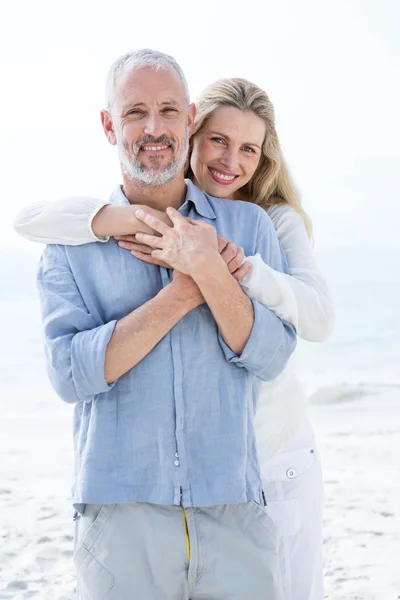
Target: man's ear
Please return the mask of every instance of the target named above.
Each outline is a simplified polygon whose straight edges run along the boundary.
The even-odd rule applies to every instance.
[[[194,103],[193,103],[189,105],[188,116],[188,123],[189,137],[193,134],[194,126],[194,121],[196,113],[196,107]]]
[[[115,134],[114,127],[111,115],[107,110],[103,109],[101,112],[101,122],[106,136],[110,144],[115,145],[117,144],[116,136]]]

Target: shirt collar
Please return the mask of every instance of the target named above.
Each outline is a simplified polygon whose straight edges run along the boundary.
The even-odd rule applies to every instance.
[[[195,186],[191,180],[185,179],[187,190],[185,202],[189,201],[193,203],[197,212],[205,218],[210,219],[216,219],[215,213],[208,199],[208,195],[203,192],[196,186]]]
[[[130,205],[129,201],[124,194],[122,190],[122,186],[118,185],[114,190],[109,200],[111,204],[120,205]]]
[[[203,217],[209,219],[216,219],[215,213],[208,199],[208,196],[193,184],[191,180],[185,178],[185,183],[187,188],[185,200],[185,203],[190,202],[194,205],[197,212]],[[118,185],[113,192],[110,198],[110,203],[117,205],[130,205],[129,201],[124,194],[122,190],[122,186]]]

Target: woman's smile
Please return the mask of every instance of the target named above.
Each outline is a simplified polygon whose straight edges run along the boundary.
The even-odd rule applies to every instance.
[[[237,179],[238,175],[231,173],[218,169],[212,167],[208,167],[209,172],[214,181],[219,184],[224,185],[230,185]]]

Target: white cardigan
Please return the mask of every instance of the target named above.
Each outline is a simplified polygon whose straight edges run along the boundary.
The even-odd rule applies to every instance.
[[[292,208],[282,205],[272,207],[268,213],[273,223],[279,240],[287,257],[289,268],[289,275],[274,270],[257,255],[246,258],[252,265],[251,271],[240,283],[247,293],[272,310],[278,316],[293,324],[299,337],[309,341],[322,342],[329,336],[333,328],[334,318],[332,299],[327,285],[314,260],[310,243],[301,216]],[[80,245],[98,241],[107,242],[108,238],[97,239],[91,228],[92,219],[107,202],[93,198],[77,197],[63,199],[50,203],[39,202],[32,204],[21,211],[15,219],[14,228],[22,236],[33,241],[48,244]],[[306,400],[291,366],[290,361],[284,372],[273,382],[263,383],[255,424],[260,458],[262,463],[277,453],[282,446],[295,432],[306,412]]]

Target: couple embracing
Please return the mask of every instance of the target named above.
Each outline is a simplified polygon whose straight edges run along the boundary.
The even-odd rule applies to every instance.
[[[116,188],[107,202],[93,198],[68,198],[29,206],[16,218],[15,230],[31,240],[47,243],[38,272],[48,373],[56,392],[64,401],[74,404],[75,475],[73,485],[75,528],[74,552],[79,600],[313,600],[323,599],[321,555],[322,481],[318,454],[303,395],[288,361],[296,346],[296,337],[323,342],[333,327],[333,310],[329,291],[313,259],[310,241],[312,224],[303,209],[284,160],[275,128],[273,105],[264,91],[244,79],[221,79],[205,89],[195,105],[191,105],[185,76],[173,57],[151,50],[138,50],[119,58],[110,69],[107,81],[107,107],[101,114],[103,128],[109,142],[117,147],[123,183]]]

